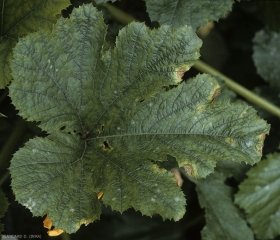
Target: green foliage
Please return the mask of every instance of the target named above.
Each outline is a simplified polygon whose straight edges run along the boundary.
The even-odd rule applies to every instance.
[[[16,0],[0,0],[0,23],[1,21],[0,30],[0,89],[5,87],[11,80],[11,78],[9,66],[9,62],[12,54],[12,49],[15,45],[19,37],[23,37],[28,33],[36,31],[43,28],[50,31],[57,19],[55,15],[60,13],[62,9],[70,5],[70,0],[34,0],[30,1]]]
[[[223,174],[216,172],[205,179],[199,180],[190,179],[195,182],[199,200],[201,207],[205,208],[205,215],[207,224],[203,229],[201,233],[202,235],[202,239],[209,240],[217,239],[232,240],[237,240],[241,239],[252,240],[254,239],[252,231],[248,226],[246,222],[242,217],[239,211],[232,201],[232,189],[224,183],[226,178]]]
[[[8,203],[7,199],[1,189],[0,191],[0,220],[3,217],[8,208]],[[0,223],[0,236],[1,238],[1,233],[4,229],[4,225]]]
[[[280,70],[278,64],[280,60],[280,34],[272,31],[264,30],[260,30],[255,36],[253,40],[254,44],[254,48],[253,59],[259,74],[275,88],[280,92],[280,80],[279,82]]]
[[[244,209],[247,214],[247,218],[258,238],[263,239],[271,239],[280,234],[279,225],[280,227],[280,178],[279,180],[280,172],[280,154],[277,153],[267,155],[267,159],[259,163],[247,172],[248,178],[244,182],[239,185],[239,192],[235,196],[235,201],[240,207]]]
[[[189,175],[200,178],[212,173],[218,160],[230,160],[252,164],[260,160],[264,137],[270,127],[262,120],[257,117],[255,110],[243,103],[232,103],[225,101],[214,101],[219,91],[219,87],[215,79],[208,75],[200,75],[181,84],[183,73],[189,69],[198,58],[201,42],[190,27],[184,26],[174,29],[169,26],[164,26],[151,31],[142,23],[131,23],[120,31],[115,48],[103,51],[106,27],[103,21],[102,14],[89,4],[74,10],[69,20],[61,17],[51,34],[43,30],[29,35],[21,39],[15,48],[11,67],[14,80],[9,88],[12,100],[20,115],[29,121],[37,121],[42,129],[49,134],[44,138],[38,137],[27,142],[25,146],[15,153],[11,163],[12,186],[17,200],[32,211],[35,216],[48,215],[56,228],[60,228],[70,233],[77,231],[81,224],[86,224],[100,218],[100,204],[96,194],[103,192],[102,202],[115,210],[122,212],[131,207],[148,216],[158,213],[164,218],[179,220],[185,212],[185,198],[171,173],[158,167],[154,162],[165,161],[167,153],[174,156],[180,167],[184,167]]]
[[[145,0],[147,11],[152,21],[158,21],[162,25],[166,24],[170,25],[174,27],[179,27],[184,25],[188,25],[193,27],[193,29],[197,29],[204,26],[207,22],[212,21],[218,21],[220,18],[225,17],[228,12],[231,11],[234,0],[214,0],[210,1],[206,0],[156,0],[158,1],[150,0]],[[108,0],[96,0],[96,4],[108,2]],[[117,0],[110,0],[110,2],[114,2]]]
[[[161,25],[165,24],[169,24],[174,27],[178,27],[184,25],[189,25],[196,29],[203,26],[210,21],[216,21],[225,16],[232,9],[232,5],[234,2],[234,0],[211,0],[213,1],[203,0],[198,1],[196,0],[160,0],[156,1],[152,0],[146,0],[147,11],[152,21],[158,21]]]

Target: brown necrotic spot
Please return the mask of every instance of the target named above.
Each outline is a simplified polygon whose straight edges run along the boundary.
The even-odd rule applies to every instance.
[[[259,143],[257,147],[257,152],[261,154],[259,155],[262,155],[262,151],[265,138],[268,133],[267,131],[266,133],[264,133],[259,136],[260,141],[260,145]]]
[[[191,68],[188,66],[183,66],[181,67],[177,69],[176,69],[175,73],[176,71],[176,78],[179,80],[176,82],[181,82],[184,75],[186,71],[187,71]]]
[[[212,95],[210,102],[213,102],[220,93],[220,87],[219,87],[215,89],[213,94]]]

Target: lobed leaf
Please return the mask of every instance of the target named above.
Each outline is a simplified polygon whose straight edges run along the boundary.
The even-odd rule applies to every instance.
[[[30,1],[14,0],[1,0],[0,3],[0,49],[0,89],[5,87],[11,80],[9,65],[10,58],[12,57],[12,49],[15,45],[19,37],[25,36],[28,33],[36,31],[43,28],[46,29],[51,30],[53,26],[57,19],[55,15],[60,13],[61,10],[71,4],[69,0],[34,0]]]
[[[199,202],[201,207],[205,208],[205,214],[207,225],[203,229],[201,233],[203,239],[212,240],[217,239],[232,240],[247,239],[249,240],[254,238],[252,230],[249,227],[246,222],[242,217],[237,207],[233,204],[232,197],[232,189],[224,183],[226,177],[221,174],[216,172],[216,173],[209,175],[206,179],[198,180],[190,179],[196,183],[196,189],[198,194]]]
[[[259,74],[275,88],[280,92],[280,80],[279,82],[280,71],[278,65],[279,60],[280,62],[280,34],[272,31],[264,30],[260,30],[262,31],[257,32],[253,40],[254,45],[253,48],[253,58],[258,74]]]
[[[251,225],[253,230],[260,239],[272,239],[280,234],[279,225],[280,227],[280,181],[279,177],[280,171],[280,154],[277,153],[267,155],[267,159],[262,161],[248,171],[248,178],[239,185],[239,192],[235,196],[235,201],[240,207],[244,209],[247,215],[247,219]]]
[[[158,21],[161,25],[165,24],[169,24],[175,27],[186,25],[192,26],[194,30],[204,26],[207,22],[212,21],[218,21],[221,17],[225,17],[228,12],[231,11],[234,0],[214,0],[210,1],[206,0],[161,0],[156,1],[150,0],[146,0],[147,11],[152,21]]]
[[[187,82],[180,83],[183,75],[198,58],[201,42],[192,29],[186,26],[173,30],[169,25],[151,31],[143,23],[132,23],[121,30],[117,38],[115,48],[103,51],[106,28],[101,15],[92,5],[85,5],[73,11],[70,19],[60,19],[56,25],[52,34],[42,31],[32,34],[20,40],[14,50],[14,59],[10,62],[14,80],[9,88],[12,100],[22,117],[30,121],[38,121],[40,127],[49,134],[46,138],[36,138],[29,141],[25,147],[16,152],[11,162],[12,186],[17,200],[28,208],[37,216],[48,215],[55,227],[70,233],[77,231],[80,225],[99,219],[100,205],[97,193],[103,192],[102,202],[115,210],[122,212],[131,207],[148,216],[158,213],[164,218],[179,220],[185,212],[185,198],[172,173],[158,167],[155,162],[166,160],[168,154],[176,157],[179,166],[184,167],[189,174],[196,177],[204,177],[213,171],[217,161],[228,159],[238,162],[244,161],[251,164],[259,161],[264,137],[270,128],[265,122],[258,118],[254,110],[244,104],[232,104],[228,102],[213,102],[219,91],[219,86],[213,78],[207,75],[200,75]]]

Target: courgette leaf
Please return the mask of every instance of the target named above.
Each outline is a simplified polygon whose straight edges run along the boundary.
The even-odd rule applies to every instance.
[[[114,210],[122,212],[132,207],[149,216],[158,213],[164,218],[178,220],[185,214],[185,199],[172,173],[159,167],[156,163],[165,160],[168,154],[176,157],[179,167],[185,168],[189,175],[200,178],[206,176],[213,171],[217,161],[226,159],[253,164],[259,161],[264,138],[269,129],[266,122],[257,117],[255,110],[245,104],[234,104],[222,101],[213,102],[219,92],[219,87],[215,79],[208,75],[201,75],[182,83],[182,75],[198,60],[201,42],[191,27],[183,26],[175,30],[167,25],[150,31],[143,23],[132,23],[122,29],[117,37],[115,49],[103,50],[106,28],[102,16],[91,4],[75,9],[69,19],[61,18],[55,26],[52,34],[42,30],[21,39],[15,48],[11,67],[14,80],[9,88],[10,96],[20,115],[29,121],[37,121],[39,125],[49,135],[44,138],[37,137],[27,142],[14,156],[11,162],[12,187],[18,201],[31,210],[34,215],[41,216],[48,215],[55,227],[70,233],[77,231],[81,224],[86,224],[98,219],[100,215],[100,200]],[[99,201],[98,197],[100,192],[105,193]]]

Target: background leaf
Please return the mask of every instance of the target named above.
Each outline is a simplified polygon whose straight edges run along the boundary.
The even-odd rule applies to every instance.
[[[32,32],[37,31],[42,28],[47,30],[51,30],[53,26],[57,19],[55,15],[60,13],[62,9],[66,8],[70,4],[70,0],[35,0],[31,1],[13,0],[0,0],[0,22],[1,20],[0,29],[0,89],[5,87],[11,80],[9,65],[9,61],[12,55],[12,49],[15,45],[19,37],[25,36],[28,33]]]
[[[239,185],[239,192],[235,196],[235,201],[240,207],[244,209],[247,214],[247,218],[257,236],[261,239],[271,239],[280,234],[279,228],[280,224],[280,182],[279,178],[280,172],[280,154],[277,153],[267,155],[267,159],[262,161],[247,172],[248,178],[244,182]]]
[[[195,182],[199,200],[201,207],[205,208],[205,214],[207,225],[203,229],[201,233],[202,235],[202,239],[207,239],[211,240],[218,239],[232,240],[247,239],[254,239],[253,233],[242,217],[237,207],[233,204],[232,197],[232,189],[224,183],[226,178],[226,177],[216,171],[215,173],[210,175],[205,179],[199,180],[190,179]]]
[[[254,50],[253,57],[254,62],[258,73],[275,88],[280,92],[280,71],[278,65],[279,60],[280,62],[280,34],[272,31],[264,30],[260,30],[262,31],[257,32],[253,40],[254,44],[253,49]]]
[[[218,83],[210,75],[200,75],[191,80],[181,83],[184,72],[188,70],[198,58],[201,42],[192,29],[186,26],[173,30],[169,25],[151,31],[142,23],[132,23],[121,30],[116,41],[116,47],[107,51],[103,50],[106,28],[101,14],[91,5],[85,5],[73,11],[70,19],[60,19],[55,26],[52,34],[42,31],[30,35],[20,40],[15,49],[11,67],[14,80],[9,88],[12,100],[20,115],[30,121],[40,121],[39,126],[49,134],[46,138],[34,138],[15,154],[11,163],[12,186],[18,201],[31,210],[34,215],[41,216],[48,214],[54,226],[70,233],[77,231],[81,224],[85,224],[99,218],[100,213],[97,195],[100,191],[105,192],[101,200],[113,209],[122,212],[132,207],[149,216],[158,213],[164,218],[179,220],[185,213],[185,198],[172,174],[156,165],[156,161],[164,161],[167,154],[175,156],[179,164],[191,175],[197,177],[204,177],[213,171],[217,161],[230,159],[239,162],[243,161],[252,164],[259,161],[264,138],[269,129],[268,125],[258,117],[252,108],[244,104],[233,104],[221,101],[213,102],[219,91]]]
[[[104,3],[109,1],[113,3],[114,2],[118,0],[95,0],[96,4]]]
[[[214,0],[210,1],[206,0],[161,0],[156,1],[150,0],[146,0],[147,11],[152,21],[158,21],[161,25],[165,24],[169,24],[174,27],[178,27],[184,25],[189,25],[196,29],[203,26],[210,21],[216,21],[225,16],[230,11],[231,11],[234,0]]]

